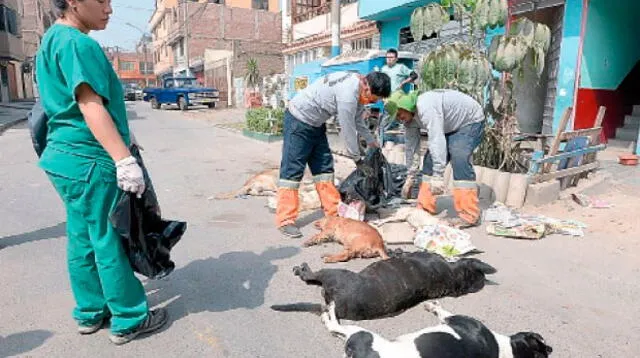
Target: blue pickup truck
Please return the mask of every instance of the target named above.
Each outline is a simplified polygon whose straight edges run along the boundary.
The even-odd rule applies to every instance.
[[[206,88],[199,85],[195,77],[182,77],[178,78],[170,78],[164,79],[162,88],[145,88],[143,91],[143,98],[145,102],[150,102],[153,109],[160,109],[163,104],[175,104],[183,111],[194,105],[205,105],[211,108],[215,108],[219,98],[219,91],[214,88]]]

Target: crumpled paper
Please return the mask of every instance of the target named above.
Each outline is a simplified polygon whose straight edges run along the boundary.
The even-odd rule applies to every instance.
[[[477,249],[472,243],[470,235],[458,229],[442,224],[435,224],[422,227],[417,233],[414,240],[414,245],[419,248],[429,252],[436,253],[446,258],[464,255]]]
[[[498,236],[536,240],[550,234],[559,234],[579,237],[583,237],[587,225],[578,221],[572,220],[563,220],[547,217],[543,215],[528,215],[519,213],[507,207],[501,203],[493,203],[495,204],[484,212],[484,220],[490,223],[487,227],[487,233]]]

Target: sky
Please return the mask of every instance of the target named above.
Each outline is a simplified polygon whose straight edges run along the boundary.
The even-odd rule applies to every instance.
[[[153,12],[155,0],[112,0],[113,11],[107,28],[103,31],[94,31],[89,34],[104,46],[117,46],[131,50],[135,49],[135,45],[141,37],[141,32],[125,24],[129,23],[148,32],[148,22]]]

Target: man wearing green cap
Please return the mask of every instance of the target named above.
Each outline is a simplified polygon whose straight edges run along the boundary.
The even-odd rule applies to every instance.
[[[476,179],[471,160],[473,152],[482,139],[485,117],[481,105],[470,96],[455,90],[432,90],[419,95],[416,91],[405,94],[397,94],[388,100],[388,110],[395,113],[396,119],[405,125],[406,133],[406,163],[410,171],[403,193],[412,186],[415,174],[413,170],[414,155],[420,149],[420,129],[426,130],[428,137],[428,151],[423,159],[422,178],[418,198],[418,207],[434,214],[436,213],[436,200],[434,195],[444,194],[444,170],[449,161],[452,165],[454,181],[453,195],[455,208],[460,218],[469,225],[474,225],[479,221],[480,212]]]

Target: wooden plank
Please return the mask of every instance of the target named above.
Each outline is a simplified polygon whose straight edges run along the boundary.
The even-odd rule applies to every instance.
[[[597,161],[592,163],[586,164],[581,166],[554,172],[536,175],[532,177],[532,183],[538,183],[545,182],[550,180],[564,177],[578,174],[596,169],[599,167],[600,163]]]
[[[557,134],[552,144],[551,148],[549,152],[549,156],[553,156],[557,154],[561,141],[561,135],[565,130],[573,111],[573,107],[568,107],[563,114]],[[543,169],[543,173],[548,173],[551,168],[551,163],[547,163]]]
[[[592,153],[600,151],[605,149],[607,145],[601,144],[600,145],[588,147],[577,150],[572,151],[554,155],[555,156],[547,156],[541,159],[536,160],[539,164],[546,163],[546,165],[550,165],[550,164],[559,160],[570,158],[583,155],[588,153]]]
[[[561,137],[561,141],[575,139],[573,138],[582,137],[590,137],[590,139],[593,143],[593,136],[599,136],[602,129],[601,127],[595,127],[597,128],[583,129],[574,131],[570,131],[562,133]]]

